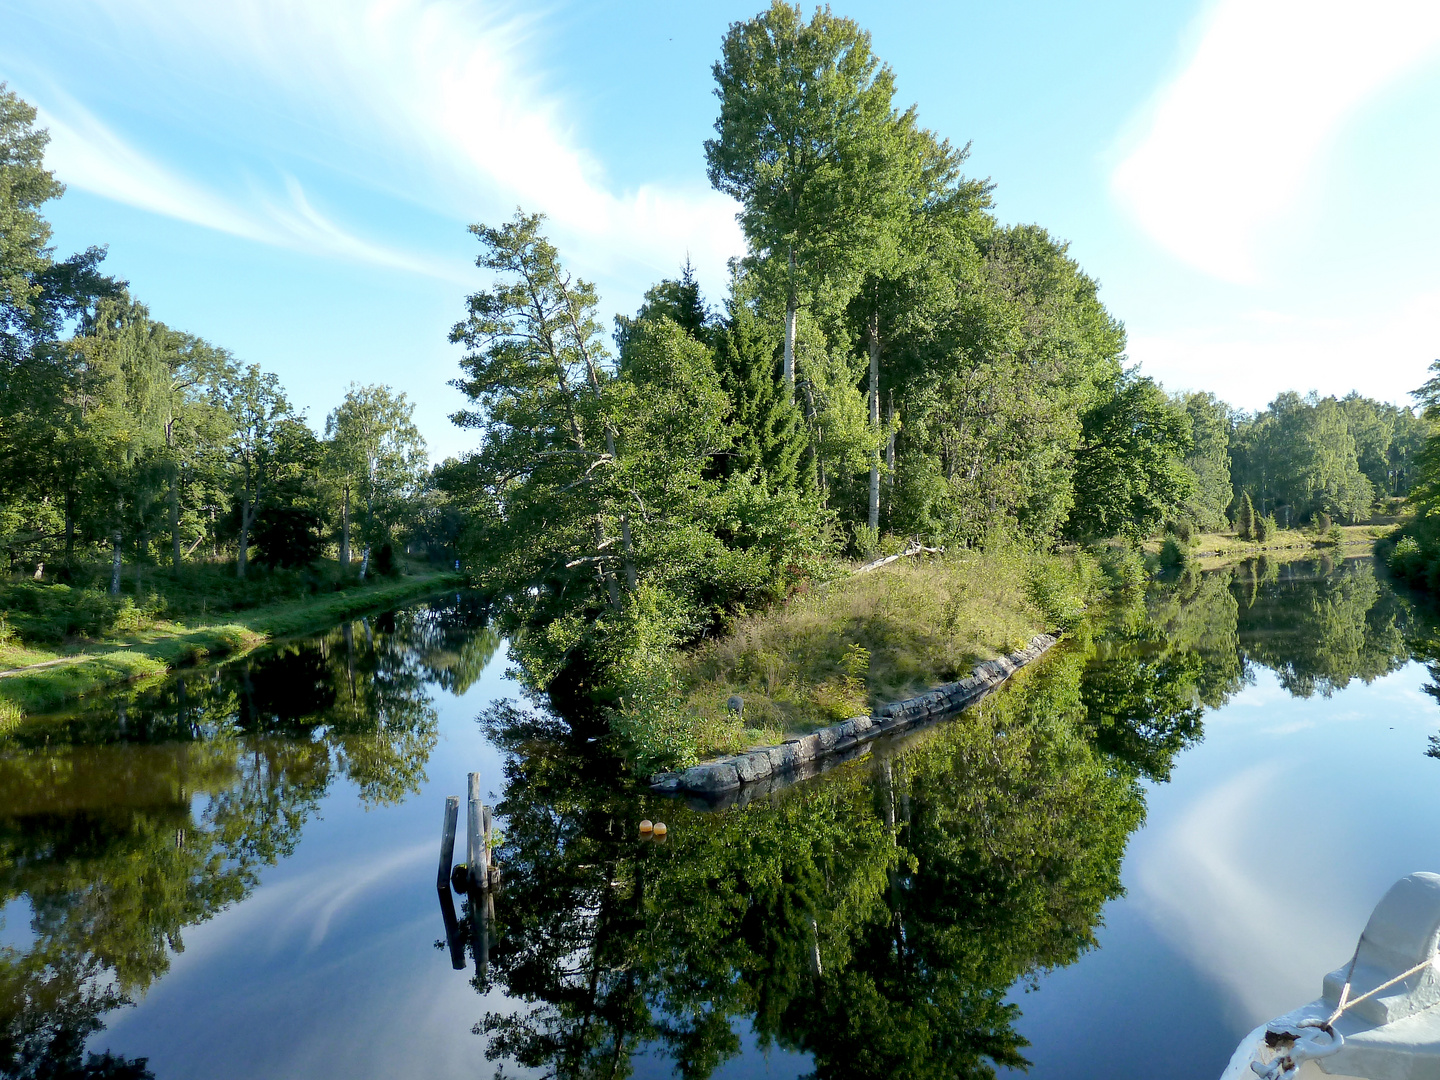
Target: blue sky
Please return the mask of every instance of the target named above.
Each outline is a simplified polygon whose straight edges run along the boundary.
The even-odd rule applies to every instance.
[[[70,189],[50,210],[59,252],[108,243],[110,267],[158,317],[275,371],[318,428],[349,382],[386,382],[410,394],[435,456],[462,452],[474,439],[445,420],[462,401],[447,385],[459,355],[445,335],[482,279],[466,224],[507,218],[517,205],[546,212],[563,256],[600,287],[602,315],[633,311],[646,287],[691,256],[712,301],[723,295],[726,258],[742,249],[732,203],[707,187],[701,146],[716,116],[710,70],[728,23],[755,14],[759,3],[456,3],[445,0],[236,0],[222,5],[166,0],[0,0],[0,78],[38,107],[53,136],[49,162]],[[1171,389],[1209,389],[1242,408],[1259,408],[1282,389],[1361,392],[1402,402],[1440,350],[1440,208],[1440,4],[1257,0],[1096,3],[837,3],[834,10],[859,20],[897,76],[900,104],[917,103],[923,124],[972,149],[971,173],[992,178],[1001,220],[1040,223],[1065,240],[1130,333],[1129,357]]]

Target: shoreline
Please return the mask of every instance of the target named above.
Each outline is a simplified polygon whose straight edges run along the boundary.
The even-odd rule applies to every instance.
[[[652,791],[664,794],[696,796],[713,802],[757,784],[767,785],[769,791],[803,778],[831,757],[848,754],[860,746],[883,735],[899,734],[963,710],[1003,684],[1013,673],[1042,657],[1060,640],[1058,634],[1044,633],[1034,636],[1026,646],[1010,654],[977,664],[968,678],[940,686],[925,693],[878,707],[873,716],[858,716],[820,729],[806,736],[701,763],[678,772],[663,772],[652,775],[648,782]]]
[[[238,611],[221,621],[194,626],[139,632],[123,639],[96,643],[74,654],[53,656],[40,662],[0,671],[0,724],[15,723],[27,715],[48,712],[96,691],[139,680],[162,676],[178,668],[211,658],[232,658],[279,639],[322,629],[338,621],[462,587],[465,578],[451,571],[442,571]],[[25,651],[39,655],[42,651],[27,647]]]

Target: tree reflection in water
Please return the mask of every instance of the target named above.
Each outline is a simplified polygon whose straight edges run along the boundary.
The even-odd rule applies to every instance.
[[[472,605],[460,601],[347,625],[319,638],[280,646],[220,668],[185,673],[156,690],[131,694],[74,715],[30,721],[6,738],[0,760],[0,897],[10,921],[28,906],[30,943],[0,949],[0,1075],[8,1077],[148,1077],[144,1061],[84,1054],[85,1040],[103,1027],[104,1013],[132,1001],[168,970],[171,954],[183,950],[183,932],[251,893],[262,868],[292,853],[307,822],[337,777],[348,777],[368,803],[394,802],[417,790],[437,737],[432,685],[460,692],[474,681],[499,644],[493,634],[480,628]]]
[[[1364,563],[1290,568],[1259,562],[1152,586],[1082,626],[1050,657],[968,715],[760,803],[713,815],[640,793],[595,737],[603,730],[577,690],[559,716],[497,704],[484,715],[488,735],[508,756],[501,820],[505,877],[480,990],[502,989],[511,1000],[478,1020],[491,1057],[563,1077],[626,1076],[637,1053],[662,1056],[684,1077],[704,1077],[738,1054],[747,1024],[761,1044],[810,1054],[817,1076],[979,1077],[1025,1062],[1014,992],[1092,948],[1104,903],[1119,895],[1123,849],[1144,815],[1143,784],[1167,780],[1181,751],[1203,736],[1202,717],[1268,667],[1294,695],[1322,694],[1393,671],[1415,654],[1440,669],[1424,620]],[[30,720],[0,742],[0,899],[10,924],[0,958],[0,1075],[15,1077],[146,1076],[145,1062],[84,1054],[107,1011],[134,1000],[164,974],[186,931],[253,891],[262,868],[291,853],[324,795],[343,777],[368,805],[401,801],[419,789],[438,734],[433,688],[459,693],[472,684],[499,644],[461,603],[353,623],[309,642],[288,644],[66,716]],[[641,842],[635,826],[645,816],[671,825],[666,843]],[[467,900],[456,922],[471,926]]]
[[[636,1051],[664,1054],[683,1077],[704,1077],[740,1050],[734,1021],[749,1016],[761,1044],[808,1052],[819,1076],[993,1076],[993,1063],[1022,1066],[1024,1041],[1013,1029],[1016,1007],[1005,999],[1015,981],[1073,960],[1091,946],[1102,904],[1120,893],[1119,868],[1127,836],[1144,814],[1139,789],[1083,737],[1083,654],[1071,649],[1030,674],[962,722],[936,727],[904,750],[742,809],[712,815],[620,790],[589,745],[573,746],[562,723],[501,705],[485,719],[498,740],[512,749],[504,800],[506,880],[485,989],[499,984],[510,998],[539,1002],[528,1013],[491,1012],[476,1027],[489,1037],[487,1054],[561,1077],[626,1076]],[[666,817],[671,833],[664,844],[639,840],[635,824],[645,815]]]
[[[1120,603],[980,707],[876,757],[758,803],[712,815],[631,791],[587,736],[591,726],[501,703],[482,718],[493,740],[509,753],[503,802],[505,886],[481,992],[498,988],[530,1010],[487,1012],[476,1026],[491,1058],[565,1078],[624,1077],[637,1053],[663,1056],[683,1078],[704,1077],[740,1052],[739,1027],[747,1020],[760,1043],[809,1053],[818,1077],[982,1077],[1026,1063],[1012,993],[1093,947],[1103,905],[1121,893],[1119,869],[1129,834],[1144,820],[1142,781],[1165,782],[1180,751],[1203,737],[1202,718],[1269,666],[1294,695],[1324,693],[1395,670],[1409,658],[1410,606],[1379,583],[1369,562],[1284,568],[1258,563],[1157,585]],[[669,821],[666,843],[641,842],[635,828],[642,816]]]

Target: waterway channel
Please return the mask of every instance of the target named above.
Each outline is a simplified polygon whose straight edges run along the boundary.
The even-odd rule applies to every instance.
[[[626,783],[593,724],[524,697],[474,602],[449,596],[27,723],[0,741],[0,1075],[11,1077],[769,1077],[981,1077],[1027,1070],[1040,1078],[1217,1077],[1236,1042],[1253,1024],[1317,996],[1322,974],[1346,960],[1374,902],[1399,875],[1440,866],[1440,651],[1434,617],[1361,558],[1342,562],[1254,563],[1162,582],[1107,611],[978,707],[775,796],[713,814]],[[465,897],[449,939],[435,882],[443,803],[474,770],[496,810],[503,875],[480,971]],[[642,840],[635,826],[644,817],[668,823],[665,841]]]

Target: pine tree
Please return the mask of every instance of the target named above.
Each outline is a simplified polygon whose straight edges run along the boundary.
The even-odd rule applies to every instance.
[[[1249,541],[1255,538],[1256,517],[1250,495],[1247,491],[1242,497],[1236,522],[1237,532],[1240,539]]]
[[[679,279],[664,279],[646,291],[641,307],[634,318],[621,315],[615,317],[615,339],[623,368],[629,347],[641,323],[668,317],[696,340],[708,346],[711,342],[714,320],[703,300],[693,266],[687,257]]]
[[[1255,515],[1253,529],[1253,538],[1256,542],[1263,543],[1270,539],[1276,527],[1273,518],[1267,516]]]
[[[746,303],[733,301],[729,319],[715,337],[714,361],[732,407],[728,421],[735,445],[723,459],[721,475],[751,472],[758,467],[763,473],[766,485],[772,492],[802,490],[801,459],[807,444],[800,409],[789,400],[788,388],[778,376],[774,342],[764,334]]]

